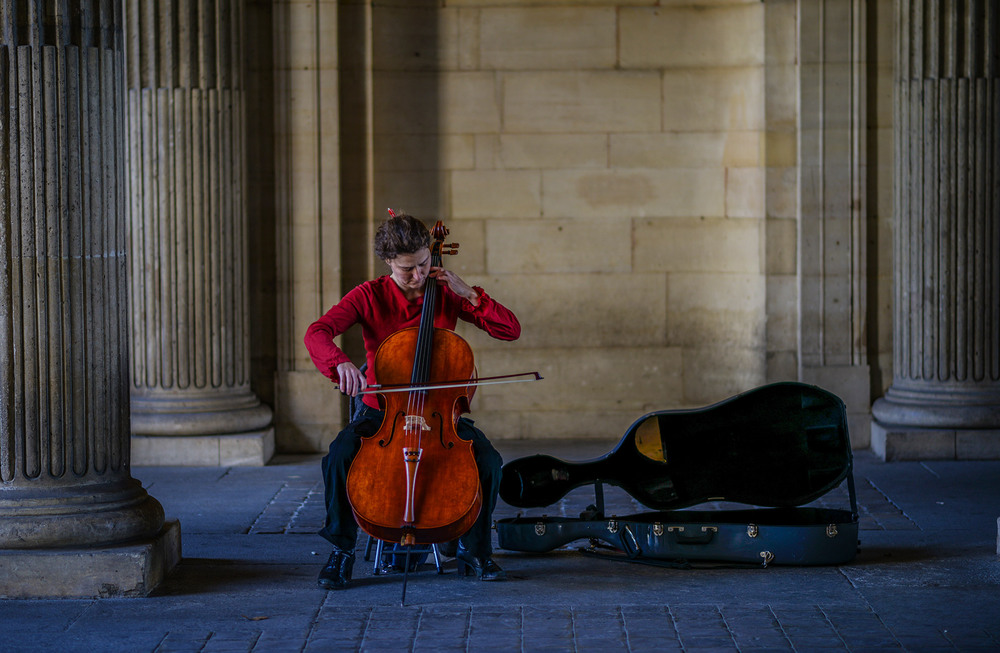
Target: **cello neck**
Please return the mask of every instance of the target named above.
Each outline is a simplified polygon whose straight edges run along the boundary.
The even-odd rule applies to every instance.
[[[429,380],[434,327],[434,321],[438,289],[437,281],[429,277],[425,283],[421,315],[417,339],[415,356],[411,376],[411,384],[415,386],[422,386]],[[442,254],[443,240],[448,231],[439,220],[432,231],[433,239],[430,247],[431,257],[431,267],[440,267],[442,263]]]

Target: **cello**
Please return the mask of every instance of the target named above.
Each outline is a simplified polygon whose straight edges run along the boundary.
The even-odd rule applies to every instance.
[[[471,442],[457,437],[456,424],[461,414],[468,411],[474,386],[475,366],[472,351],[466,341],[451,330],[433,327],[438,283],[431,277],[425,286],[419,326],[402,329],[388,337],[376,351],[374,366],[385,417],[377,433],[363,438],[347,475],[347,492],[354,516],[362,530],[375,538],[404,545],[431,544],[457,539],[472,527],[482,507],[480,483]],[[440,267],[442,254],[456,254],[457,244],[443,244],[448,231],[439,220],[432,231],[431,267]]]

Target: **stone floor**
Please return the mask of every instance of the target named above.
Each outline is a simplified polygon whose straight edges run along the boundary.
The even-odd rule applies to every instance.
[[[457,576],[453,559],[446,559],[442,576],[429,563],[407,578],[406,606],[401,606],[401,574],[373,575],[360,547],[354,587],[341,593],[319,590],[314,579],[330,548],[315,532],[324,519],[318,457],[279,458],[265,468],[138,467],[132,472],[181,524],[184,560],[149,598],[84,600],[0,600],[0,652],[39,651],[395,651],[995,651],[1000,650],[1000,563],[997,556],[997,518],[1000,511],[1000,462],[882,462],[866,451],[854,456],[860,516],[860,553],[851,563],[831,567],[663,568],[596,558],[580,551],[586,540],[543,555],[498,550],[496,558],[511,577],[506,583],[485,583]],[[506,460],[538,451],[578,461],[605,453],[614,442],[498,442]],[[593,500],[592,489],[580,488],[550,508],[523,513],[575,516]],[[616,488],[606,492],[607,513],[625,514],[643,509]],[[824,507],[847,507],[846,484],[820,500]],[[494,517],[514,516],[518,511],[501,504]]]

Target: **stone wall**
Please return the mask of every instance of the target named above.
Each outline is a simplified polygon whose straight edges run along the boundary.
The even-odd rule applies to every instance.
[[[444,2],[271,2],[275,85],[276,236],[275,317],[263,301],[258,330],[276,322],[274,341],[264,340],[258,355],[272,347],[277,371],[274,393],[279,449],[322,449],[340,426],[342,404],[310,362],[300,339],[307,325],[356,282],[386,271],[370,259],[370,232],[389,207],[446,223],[461,252],[445,263],[516,311],[525,330],[517,343],[499,343],[466,328],[482,375],[538,370],[546,379],[539,383],[479,388],[473,405],[476,422],[494,438],[616,437],[644,411],[707,405],[766,382],[803,378],[847,395],[853,416],[867,416],[871,393],[881,393],[882,365],[869,362],[890,345],[870,311],[886,315],[887,240],[865,249],[873,234],[883,236],[892,184],[868,190],[864,174],[889,160],[882,137],[889,124],[870,110],[892,79],[871,75],[887,63],[873,47],[893,34],[888,0],[610,2],[448,0]],[[827,155],[844,134],[858,142],[845,156],[814,161],[827,179],[846,180],[824,198],[827,213],[812,216],[822,228],[824,215],[838,217],[853,240],[806,251],[810,264],[827,256],[847,263],[817,272],[821,280],[846,288],[846,305],[830,294],[819,308],[802,274],[802,171],[801,136],[804,123],[826,138]],[[803,106],[803,89],[821,89],[833,100],[838,87],[822,81],[834,70],[846,74],[845,92],[858,88],[841,109]],[[801,18],[820,15],[815,34],[847,49],[822,52],[811,67],[802,65]],[[867,429],[854,429],[855,444],[867,445]],[[819,344],[804,367],[803,343]],[[844,132],[823,132],[842,119],[849,124]],[[360,361],[356,339],[344,345]],[[881,130],[869,144],[867,130]]]

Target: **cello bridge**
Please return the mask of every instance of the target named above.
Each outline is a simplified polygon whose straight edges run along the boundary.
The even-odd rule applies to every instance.
[[[431,427],[427,423],[423,416],[419,415],[405,415],[405,425],[404,427],[406,431],[430,431]]]

